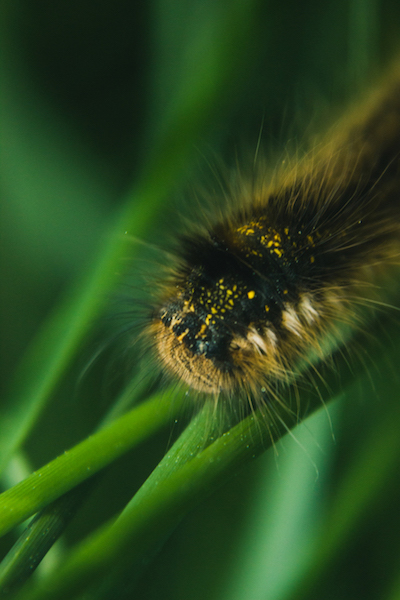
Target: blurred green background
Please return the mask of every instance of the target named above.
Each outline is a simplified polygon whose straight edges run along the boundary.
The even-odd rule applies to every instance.
[[[172,0],[97,2],[18,1],[1,5],[1,153],[0,176],[1,212],[1,396],[7,399],[9,379],[49,312],[96,258],[118,210],[152,152],[163,117],[179,95],[182,73],[194,68],[192,39],[229,20],[230,3],[207,0]],[[393,351],[384,370],[368,366],[368,375],[352,389],[349,398],[340,398],[317,414],[211,497],[183,521],[145,571],[136,591],[130,590],[128,573],[113,597],[146,599],[273,600],[292,598],[400,598],[400,547],[399,540],[400,472],[388,440],[387,427],[400,428],[398,357]],[[205,121],[204,129],[190,141],[191,151],[172,194],[170,190],[144,239],[160,248],[171,243],[171,228],[179,229],[179,213],[184,214],[197,178],[204,178],[204,163],[217,156],[232,162],[243,147],[253,151],[262,125],[263,145],[282,151],[288,138],[301,145],[302,135],[333,106],[335,111],[397,54],[400,25],[400,6],[396,1],[349,0],[321,2],[314,0],[277,2],[252,2],[252,26],[247,34],[246,52],[232,56],[232,77]],[[18,462],[28,474],[90,434],[129,378],[136,358],[128,335],[118,340],[117,349],[105,350],[82,378],[86,364],[114,334],[121,297],[140,296],[135,273],[145,271],[155,255],[143,248],[134,267],[128,254],[120,272],[128,265],[129,277],[110,296],[110,304],[70,364],[68,371],[28,435]],[[76,517],[38,576],[62,558],[67,548],[124,506],[170,445],[172,427],[111,466],[100,486]],[[3,489],[18,479],[15,464],[3,474]],[[1,541],[0,550],[4,555],[15,537],[10,533]],[[135,332],[136,307],[124,322]],[[390,334],[382,330],[381,346],[392,346]]]

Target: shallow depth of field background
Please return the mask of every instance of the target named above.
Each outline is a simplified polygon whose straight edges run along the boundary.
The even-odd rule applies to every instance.
[[[213,15],[212,0],[169,0],[65,3],[23,0],[3,5],[0,16],[2,32],[1,93],[0,235],[1,239],[1,397],[7,397],[8,380],[47,315],[96,257],[111,221],[143,165],[164,110],[174,99],[189,37]],[[379,343],[388,350],[387,370],[383,373],[368,367],[369,375],[345,398],[340,398],[324,408],[264,456],[253,463],[186,517],[144,572],[137,591],[130,590],[128,574],[113,598],[192,600],[281,600],[300,597],[302,589],[308,599],[400,598],[400,548],[399,539],[400,473],[392,469],[374,493],[368,492],[385,462],[385,428],[389,419],[400,423],[398,357],[390,351],[391,333],[383,330]],[[159,247],[168,246],[195,194],[196,180],[213,180],[211,165],[216,156],[231,164],[239,155],[253,152],[262,126],[262,145],[281,153],[289,136],[291,147],[302,144],[302,137],[360,90],[396,54],[400,29],[400,7],[397,2],[292,0],[281,2],[258,2],[257,27],[248,38],[249,49],[234,84],[213,113],[202,135],[193,140],[193,157],[154,222],[145,240]],[[116,317],[131,291],[134,298],[142,296],[135,284],[146,269],[154,270],[158,255],[144,247],[140,258],[110,299],[109,308],[81,349],[63,382],[40,416],[23,447],[25,476],[89,435],[135,370],[136,355],[127,335],[105,350],[88,370],[84,368],[121,325]],[[172,426],[114,464],[94,494],[82,508],[37,576],[44,576],[72,545],[122,508],[162,457],[176,432]],[[339,538],[333,551],[323,543],[330,522],[338,523]],[[20,474],[9,468],[0,482],[3,490],[16,482]],[[0,552],[4,555],[16,537],[10,533],[0,541]],[[326,563],[314,574],[313,567],[326,553]],[[229,2],[221,11],[229,15]]]

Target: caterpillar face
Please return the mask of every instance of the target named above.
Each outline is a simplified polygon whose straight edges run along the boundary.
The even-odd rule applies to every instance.
[[[315,256],[315,241],[319,236],[318,232],[290,231],[289,227],[272,226],[263,215],[254,216],[249,220],[226,230],[220,223],[210,232],[201,237],[184,239],[185,255],[185,266],[175,282],[173,294],[165,298],[154,320],[152,328],[159,354],[166,367],[192,387],[203,392],[216,394],[220,392],[246,388],[253,391],[269,378],[288,379],[288,357],[294,358],[310,340],[310,336],[320,328],[320,311],[322,306],[315,292],[305,285],[318,269]]]
[[[389,265],[397,262],[400,251],[400,77],[383,92],[378,102],[359,114],[350,127],[348,118],[344,131],[325,144],[324,150],[311,155],[268,186],[263,172],[247,181],[240,182],[233,193],[232,208],[228,208],[226,215],[201,232],[182,237],[178,265],[161,293],[148,330],[163,365],[168,371],[198,391],[213,395],[228,392],[243,391],[254,396],[273,382],[286,382],[292,379],[297,362],[306,358],[310,350],[319,353],[324,334],[335,331],[340,320],[348,322],[357,318],[357,307],[371,297],[371,290],[377,289]]]

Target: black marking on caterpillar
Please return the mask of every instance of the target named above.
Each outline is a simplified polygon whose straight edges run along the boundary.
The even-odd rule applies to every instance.
[[[280,169],[267,184],[264,164],[247,180],[241,176],[230,191],[232,206],[208,225],[182,237],[177,263],[161,285],[146,333],[152,341],[164,369],[194,389],[215,398],[223,394],[244,393],[251,403],[274,385],[291,381],[296,364],[307,357],[310,350],[320,351],[325,334],[334,333],[341,322],[356,322],[360,317],[360,305],[382,300],[382,288],[400,254],[400,73],[398,68],[364,106],[343,119],[309,155],[291,166]]]

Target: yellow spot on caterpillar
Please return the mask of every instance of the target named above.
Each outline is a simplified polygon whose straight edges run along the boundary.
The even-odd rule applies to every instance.
[[[315,257],[313,256],[310,257],[310,262],[313,263],[315,262]]]
[[[241,234],[245,234],[246,236],[255,234],[254,226],[259,227],[261,226],[259,224],[254,222],[254,223],[247,224],[240,227],[236,229],[237,232]]]
[[[185,336],[189,333],[189,329],[187,328],[183,333],[178,336],[177,337],[176,339],[180,342],[182,341]]]
[[[200,329],[197,335],[199,337],[203,336],[207,329],[207,328],[206,324],[202,324]]]
[[[191,304],[187,299],[184,303],[184,312],[194,312],[195,310],[195,308],[192,302]]]
[[[268,312],[270,311],[270,307],[267,305],[265,305],[265,311]]]
[[[247,295],[249,299],[253,299],[255,296],[255,291],[251,290],[253,291],[249,291],[247,294]]]

